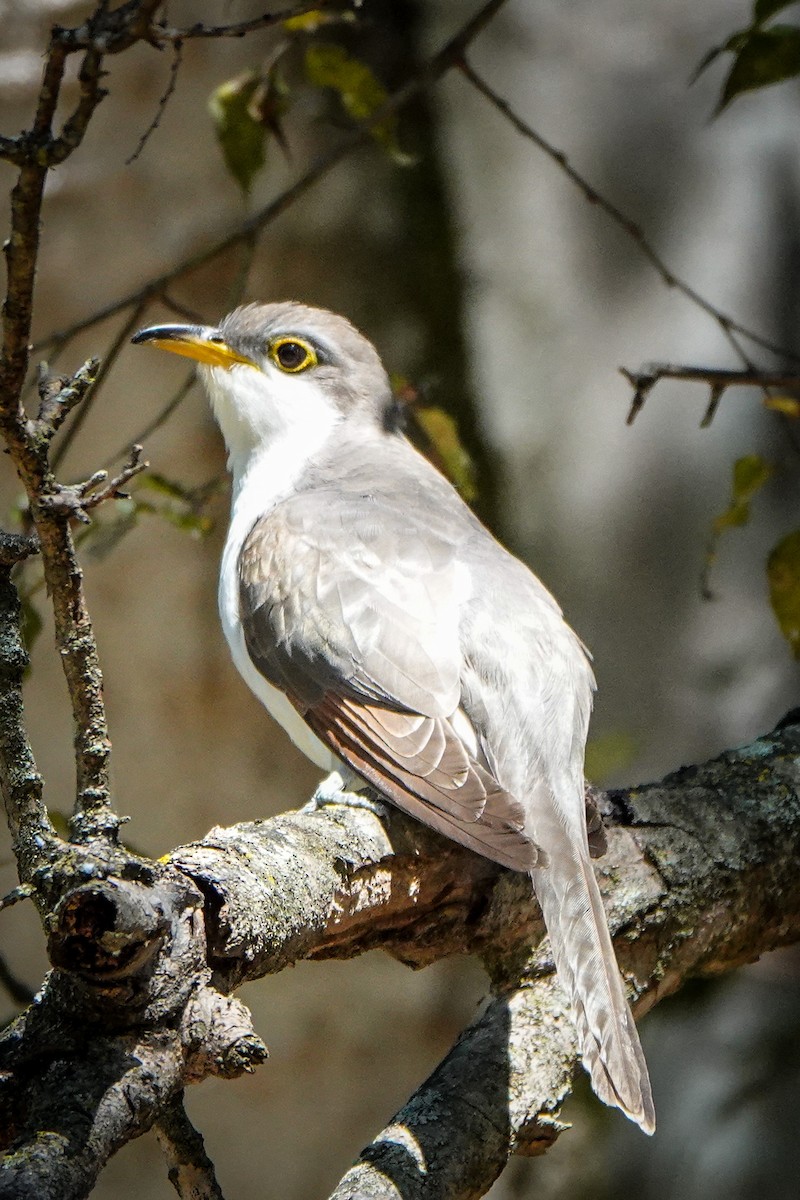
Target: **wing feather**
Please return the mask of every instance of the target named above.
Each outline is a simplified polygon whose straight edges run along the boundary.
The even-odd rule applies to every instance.
[[[526,872],[542,860],[536,847],[523,832],[522,807],[479,764],[472,761],[460,786],[446,768],[444,758],[439,769],[426,773],[417,759],[405,757],[398,747],[398,738],[382,730],[374,708],[329,693],[321,703],[304,713],[306,720],[315,733],[363,777],[404,811],[461,844],[512,869]],[[402,714],[394,713],[394,728],[398,728],[397,719]],[[409,714],[410,722],[416,719],[416,714]],[[449,747],[456,740],[451,733]]]

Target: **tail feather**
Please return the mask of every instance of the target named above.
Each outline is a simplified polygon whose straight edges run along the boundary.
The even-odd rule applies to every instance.
[[[655,1115],[648,1073],[632,1013],[627,1002],[608,927],[599,889],[588,857],[561,826],[558,846],[553,846],[551,837],[543,840],[548,852],[548,865],[535,868],[531,874],[550,938],[557,973],[571,1000],[584,1065],[591,1078],[593,1089],[602,1101],[616,1107],[649,1134],[655,1130]]]

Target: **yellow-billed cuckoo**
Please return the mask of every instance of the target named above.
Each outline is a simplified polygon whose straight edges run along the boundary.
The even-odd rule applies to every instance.
[[[652,1133],[654,1112],[646,1066],[620,977],[589,853],[584,795],[584,750],[594,682],[586,652],[544,585],[489,534],[442,475],[410,445],[399,429],[389,381],[375,348],[342,316],[293,302],[237,308],[215,328],[168,324],[143,330],[134,338],[195,359],[226,442],[233,479],[232,515],[221,566],[219,600],[222,623],[236,665],[244,679],[301,750],[324,770],[348,767],[403,810],[471,849],[512,869],[529,872],[544,915],[560,980],[571,1000],[584,1062],[597,1095]]]

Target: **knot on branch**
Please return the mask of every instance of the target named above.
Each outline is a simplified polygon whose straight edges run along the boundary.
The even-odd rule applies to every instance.
[[[224,995],[211,986],[203,986],[187,1005],[182,1028],[183,1038],[187,1053],[187,1081],[201,1080],[209,1075],[233,1079],[244,1073],[251,1073],[269,1057],[268,1048],[254,1030],[249,1010],[236,998]]]
[[[136,882],[105,878],[77,888],[66,896],[57,907],[49,939],[49,954],[53,964],[65,970],[100,980],[112,980],[141,967],[157,950],[170,930],[170,918],[153,890]]]

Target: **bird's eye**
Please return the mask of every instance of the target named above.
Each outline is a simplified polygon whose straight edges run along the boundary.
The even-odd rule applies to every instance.
[[[289,373],[298,373],[318,363],[317,355],[312,346],[304,341],[293,338],[282,338],[275,341],[270,345],[269,354],[274,363],[282,370]]]

